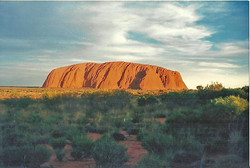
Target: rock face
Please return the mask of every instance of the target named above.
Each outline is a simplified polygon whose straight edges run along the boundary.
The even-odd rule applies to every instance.
[[[85,63],[72,65],[55,69],[51,71],[47,78],[42,87],[49,88],[80,88],[87,87],[105,89],[135,89],[152,90],[165,89],[180,90],[184,90],[188,89],[183,81],[181,76],[179,72],[175,71],[168,70],[164,68],[156,66],[150,65],[141,64],[124,62],[108,62],[103,64],[95,63]]]

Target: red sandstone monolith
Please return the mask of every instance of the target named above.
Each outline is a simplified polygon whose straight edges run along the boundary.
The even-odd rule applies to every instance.
[[[82,88],[86,87],[102,89],[131,89],[154,90],[164,89],[179,90],[187,90],[187,87],[183,81],[181,76],[179,72],[166,69],[158,66],[142,64],[135,63],[121,62],[108,62],[106,63],[85,63],[72,65],[55,69],[51,71],[47,78],[42,87],[49,88]]]

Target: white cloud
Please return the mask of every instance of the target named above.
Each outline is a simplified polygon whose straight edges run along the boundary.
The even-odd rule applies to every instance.
[[[239,68],[240,66],[228,63],[213,63],[205,62],[201,62],[200,61],[199,66],[207,67],[218,68]]]
[[[185,6],[177,3],[164,3],[160,6],[155,8],[128,8],[124,7],[124,3],[120,2],[111,3],[103,2],[94,5],[90,4],[79,6],[73,11],[61,9],[61,13],[69,17],[68,20],[70,24],[74,24],[87,32],[90,42],[96,44],[79,50],[94,57],[99,54],[107,55],[111,53],[120,57],[122,52],[125,60],[128,54],[132,57],[148,55],[152,57],[161,55],[171,50],[175,53],[182,54],[191,54],[200,50],[209,50],[212,45],[210,42],[201,40],[203,38],[209,36],[213,33],[203,26],[199,26],[194,23],[200,19],[200,16],[195,13],[197,7],[194,5]],[[162,45],[155,45],[128,39],[128,32],[134,32],[141,33],[148,37],[163,43]],[[75,51],[79,53],[80,51]]]

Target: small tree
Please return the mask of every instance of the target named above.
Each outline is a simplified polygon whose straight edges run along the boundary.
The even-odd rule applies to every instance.
[[[204,89],[202,85],[198,85],[197,87],[196,85],[197,90],[203,90]]]
[[[211,82],[211,84],[206,86],[205,89],[210,90],[219,91],[223,89],[223,87],[222,83],[215,82]]]

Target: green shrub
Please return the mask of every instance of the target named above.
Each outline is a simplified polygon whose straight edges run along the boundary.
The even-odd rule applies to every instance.
[[[221,126],[225,126],[227,127],[228,125],[232,120],[235,115],[232,113],[234,110],[235,109],[229,106],[226,106],[222,104],[214,104],[210,103],[203,106],[201,115],[199,119],[201,120],[199,121],[210,126],[217,126],[215,127]]]
[[[54,138],[60,138],[64,137],[66,133],[64,132],[66,132],[65,129],[66,128],[57,128],[59,129],[55,129],[51,132],[51,136]]]
[[[25,145],[27,146],[12,146],[3,148],[2,154],[3,156],[2,160],[6,166],[20,166],[22,165],[34,168],[39,168],[41,164],[47,161],[48,161],[52,154],[52,153],[49,149],[49,148],[44,145],[40,145],[34,146],[36,147]]]
[[[142,142],[142,146],[150,152],[152,153],[163,154],[168,150],[173,148],[174,146],[175,139],[174,138],[172,135],[168,135],[160,133],[151,133],[143,138]]]
[[[51,150],[46,146],[44,145],[37,145],[34,149],[32,154],[31,157],[30,165],[35,168],[35,167],[39,168],[41,164],[46,162],[49,161],[50,158],[52,154]]]
[[[53,114],[48,118],[48,121],[47,119],[48,124],[54,125],[58,125],[64,122],[64,118],[63,115]]]
[[[87,117],[83,116],[79,117],[76,121],[77,124],[81,125],[85,125],[89,123],[89,119]]]
[[[63,149],[55,149],[56,156],[59,161],[62,161],[64,157],[66,154],[65,150]]]
[[[112,118],[114,119],[113,122],[114,126],[117,128],[121,128],[124,124],[124,120],[121,118]]]
[[[145,95],[138,97],[137,100],[138,105],[141,106],[150,105],[158,103],[158,101],[156,97],[152,95]]]
[[[197,92],[189,91],[181,91],[179,92],[171,92],[160,95],[159,97],[164,104],[169,108],[167,109],[171,109],[171,110],[180,106],[190,106],[195,107],[199,104],[198,103],[199,98]]]
[[[72,140],[73,137],[77,135],[86,135],[85,128],[86,127],[77,126],[73,125],[69,125],[71,126],[66,127],[65,135],[68,140]]]
[[[248,163],[243,161],[242,158],[236,155],[229,155],[227,156],[226,156],[222,158],[219,159],[217,163],[212,167],[214,168],[244,168],[248,167]]]
[[[76,160],[82,159],[81,158],[83,154],[83,151],[81,149],[77,148],[73,148],[71,154],[72,157]]]
[[[248,109],[249,105],[248,101],[242,98],[234,96],[227,96],[229,97],[221,98],[223,97],[217,98],[211,101],[213,103],[216,105],[219,104],[227,106],[232,108],[235,109],[235,113],[238,114],[239,114],[244,111]]]
[[[154,118],[165,118],[166,116],[166,112],[160,111],[156,111],[154,114]]]
[[[133,123],[137,123],[141,122],[143,118],[144,110],[143,108],[135,108],[131,116],[132,117],[132,121]]]
[[[21,97],[23,98],[19,98],[7,99],[2,102],[8,106],[8,107],[21,108],[26,108],[31,104],[35,103],[36,101],[37,100],[27,97]]]
[[[137,135],[139,132],[139,128],[134,127],[134,128],[128,130],[127,133],[130,135]]]
[[[44,119],[40,114],[36,113],[34,114],[30,114],[27,118],[27,122],[33,124],[38,124],[44,120]]]
[[[136,136],[137,140],[140,141],[147,135],[147,133],[145,129],[140,129],[137,135]]]
[[[164,157],[157,155],[153,153],[148,155],[145,158],[139,162],[138,166],[135,167],[138,168],[164,168],[169,167],[170,164],[169,163],[168,159]]]
[[[27,142],[25,141],[26,139],[27,134],[22,133],[20,129],[18,127],[11,125],[6,125],[6,129],[5,127],[1,133],[1,137],[2,141],[5,146],[24,146]]]
[[[66,144],[66,138],[62,137],[60,138],[52,138],[50,141],[51,146],[55,149],[63,149]]]
[[[126,162],[128,161],[128,157],[126,154],[127,149],[123,146],[119,144],[110,138],[105,136],[104,136],[98,140],[94,143],[94,147],[92,150],[92,155],[94,159],[96,162],[98,168],[116,168],[121,166]]]
[[[49,142],[50,137],[47,135],[40,135],[35,134],[31,136],[30,139],[32,145],[34,146],[40,144],[48,144]]]
[[[227,140],[226,140],[221,137],[217,137],[213,138],[211,141],[210,140],[206,146],[207,152],[211,153],[215,153],[220,152],[227,150],[228,145]]]
[[[240,131],[234,131],[230,133],[229,142],[229,152],[232,154],[237,155],[243,157],[244,157],[245,154],[246,156],[246,151],[248,151],[248,146],[247,139],[249,138],[244,138],[241,133]]]
[[[197,140],[198,139],[194,137],[194,136],[189,133],[188,133],[182,137],[178,138],[178,140],[174,142],[177,144],[174,146],[180,150],[182,150],[188,152],[192,152],[200,154],[203,150],[203,145]]]
[[[93,141],[86,136],[88,135],[84,135],[80,136],[76,136],[72,138],[72,142],[71,143],[73,150],[71,154],[76,160],[80,159],[82,155],[85,156],[89,156],[91,152],[91,150],[93,146]]]
[[[9,166],[18,166],[22,164],[25,164],[25,158],[27,154],[24,153],[27,153],[23,151],[30,150],[31,150],[31,146],[29,149],[25,149],[26,147],[11,146],[7,146],[2,149],[2,156],[1,160],[3,161],[4,165]]]

